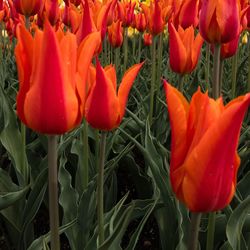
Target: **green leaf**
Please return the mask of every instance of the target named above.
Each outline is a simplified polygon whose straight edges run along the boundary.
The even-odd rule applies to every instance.
[[[46,243],[47,245],[50,241],[50,232],[48,232],[48,233],[39,237],[39,238],[32,242],[32,243],[27,250],[43,250]],[[63,233],[70,228],[76,224],[76,219],[75,219],[70,222],[64,225],[59,228],[59,234],[61,234]]]
[[[17,201],[23,198],[27,192],[29,188],[29,186],[26,186],[18,191],[12,192],[4,192],[4,195],[2,191],[0,194],[0,210],[4,209],[12,205]]]
[[[155,208],[156,205],[158,201],[156,198],[155,201],[151,204],[145,207],[146,212],[139,224],[136,230],[131,237],[130,240],[129,244],[126,249],[128,250],[132,250],[135,249],[137,243],[140,235],[143,229],[143,228],[152,212]]]
[[[239,247],[239,242],[241,241],[242,229],[247,216],[250,210],[250,196],[248,196],[233,212],[229,219],[226,230],[227,237],[229,242],[233,249],[239,249],[236,247]]]
[[[48,170],[46,167],[40,174],[37,178],[31,191],[27,199],[27,201],[23,211],[22,218],[22,229],[19,241],[19,245],[24,244],[24,247],[26,250],[27,246],[27,240],[29,243],[30,239],[30,236],[27,229],[29,227],[37,213],[43,200],[47,188]]]
[[[27,182],[29,174],[29,167],[27,159],[26,154],[24,154],[22,148],[23,148],[21,135],[18,126],[15,113],[11,106],[7,97],[1,85],[0,88],[0,96],[4,119],[4,129],[1,131],[0,136],[0,140],[3,145],[8,152],[14,165],[17,172],[17,176],[19,179],[19,183],[23,185],[23,181]]]
[[[77,208],[78,194],[71,184],[72,178],[69,172],[66,170],[65,165],[67,163],[67,159],[65,155],[63,153],[60,159],[59,176],[59,181],[61,189],[60,197],[59,198],[59,202],[63,209],[63,223],[68,223],[74,219],[77,213]],[[75,249],[76,237],[77,233],[74,227],[71,227],[70,229],[66,231],[66,234],[70,243],[72,249]]]

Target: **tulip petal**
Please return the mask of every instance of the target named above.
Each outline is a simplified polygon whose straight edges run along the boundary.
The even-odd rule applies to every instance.
[[[23,111],[25,97],[30,87],[30,82],[29,82],[32,70],[32,64],[33,42],[34,44],[33,39],[31,35],[26,29],[23,25],[18,25],[17,30],[17,37],[18,41],[15,50],[15,54],[18,72],[19,82],[19,91],[17,97],[17,111],[18,115],[23,122],[26,123],[26,120],[24,114],[24,109]]]
[[[226,43],[231,41],[239,34],[240,30],[240,16],[239,5],[237,0],[228,0],[226,1],[218,1],[218,4],[216,8],[216,15],[217,21],[221,31],[223,40],[222,38],[221,43]]]
[[[185,158],[188,149],[187,146],[187,123],[188,119],[189,105],[187,101],[181,93],[177,89],[173,87],[164,80],[164,86],[166,94],[166,98],[170,120],[171,130],[171,171],[175,171],[183,162]]]
[[[127,70],[124,75],[121,83],[119,87],[118,93],[118,97],[120,106],[120,119],[122,119],[124,115],[127,101],[129,92],[137,75],[141,68],[144,62],[142,62],[142,63],[134,65]]]
[[[94,32],[87,36],[82,42],[79,47],[78,52],[77,72],[79,73],[79,78],[78,76],[79,81],[77,81],[77,90],[81,100],[81,112],[84,113],[84,106],[85,104],[87,91],[86,91],[89,87],[85,85],[87,84],[88,70],[91,63],[94,55],[100,46],[101,44],[101,39],[100,32]]]
[[[178,33],[175,29],[172,23],[170,23],[168,24],[169,36],[169,47],[170,61],[170,65],[173,71],[183,74],[184,72],[187,60],[187,55],[185,47],[183,44],[182,40],[180,38]]]
[[[82,20],[78,29],[76,33],[77,41],[78,44],[80,44],[88,34],[92,33],[97,31],[94,21],[92,17],[91,12],[89,5],[88,0],[84,0],[85,5],[84,6],[84,11],[83,15]]]

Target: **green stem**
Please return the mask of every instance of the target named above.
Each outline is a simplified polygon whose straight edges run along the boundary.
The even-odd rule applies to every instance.
[[[54,250],[60,250],[59,231],[59,217],[58,196],[58,187],[57,166],[57,136],[53,135],[49,136],[48,137],[48,168],[49,174],[48,178],[49,186],[49,216],[50,220],[51,240],[51,249]]]
[[[223,80],[224,68],[224,61],[222,58],[220,61],[220,69],[219,84],[219,93],[222,93]]]
[[[106,65],[108,64],[108,43],[106,35],[103,42],[104,46],[104,55],[103,64]]]
[[[152,124],[154,108],[154,101],[155,89],[156,71],[156,37],[153,37],[152,52],[152,63],[151,80],[150,99],[149,116],[149,121],[150,125]]]
[[[98,227],[98,233],[99,239],[98,244],[100,247],[104,241],[104,196],[103,192],[104,180],[104,168],[106,141],[106,135],[107,135],[105,131],[102,131],[101,135],[100,146],[100,156],[98,173],[97,188],[97,207]]]
[[[206,66],[205,73],[206,85],[207,91],[210,87],[209,77],[210,75],[210,44],[208,43],[206,43]]]
[[[179,74],[179,75],[178,89],[182,94],[183,92],[184,85],[185,75],[181,74]]]
[[[84,118],[84,126],[82,131],[82,135],[83,153],[83,159],[82,166],[80,166],[81,172],[82,186],[84,191],[86,189],[88,185],[89,175],[89,169],[88,162],[89,158],[88,145],[88,124],[86,120]]]
[[[233,100],[236,96],[236,91],[237,75],[238,59],[238,50],[234,56],[233,55],[232,62],[232,98]]]
[[[142,34],[140,31],[139,33],[138,48],[138,55],[137,62],[139,63],[141,59],[141,55],[142,43]]]
[[[212,212],[210,213],[209,214],[208,224],[207,239],[206,246],[206,250],[213,250],[214,240],[215,224],[216,216],[216,212]]]
[[[160,88],[161,76],[162,70],[161,72],[162,62],[162,56],[163,40],[163,32],[161,32],[159,38],[158,42],[157,55],[157,70],[156,87],[156,92],[157,90],[156,96],[158,96],[159,88]]]
[[[99,135],[99,130],[97,129],[95,129],[95,162],[97,171],[98,173],[99,159],[99,151],[100,145],[99,140],[100,142]]]
[[[27,30],[30,30],[30,20],[29,16],[26,16],[25,19],[25,26]]]
[[[248,47],[249,51],[248,54],[249,52],[248,59],[248,81],[247,92],[250,92],[250,42]]]
[[[190,233],[188,245],[188,250],[196,250],[198,246],[198,241],[199,229],[201,217],[202,214],[200,213],[192,213],[191,216]]]
[[[26,127],[22,122],[20,128],[21,129],[21,133],[22,149],[22,165],[21,169],[23,170],[22,175],[23,173],[23,177],[24,183],[28,184],[26,183],[28,183],[29,175],[29,168],[28,163],[26,166],[26,160],[25,162],[26,154]]]
[[[135,57],[135,50],[136,46],[137,34],[136,36],[135,31],[133,31],[132,44],[132,55],[134,59]]]
[[[124,30],[124,38],[123,47],[124,55],[123,68],[123,72],[125,72],[127,67],[128,50],[128,29],[127,26]]]
[[[116,69],[117,74],[120,75],[118,74],[120,67],[120,47],[116,48],[115,49],[115,57],[114,61]]]
[[[215,99],[219,98],[220,94],[220,60],[220,51],[221,45],[219,44],[215,44],[214,47],[214,53],[213,70],[213,75],[212,92],[212,97]]]

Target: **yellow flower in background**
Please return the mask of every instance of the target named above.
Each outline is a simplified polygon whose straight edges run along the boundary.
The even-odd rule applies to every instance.
[[[243,35],[241,40],[242,44],[247,44],[248,42],[248,32],[245,32],[247,33],[243,33],[245,34]]]

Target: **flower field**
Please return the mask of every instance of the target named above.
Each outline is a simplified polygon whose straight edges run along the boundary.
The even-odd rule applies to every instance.
[[[71,0],[0,0],[0,163],[0,250],[57,250],[61,249],[84,250],[152,249],[157,250],[250,250],[250,112],[250,44],[249,40],[250,18],[250,3],[246,0]]]

